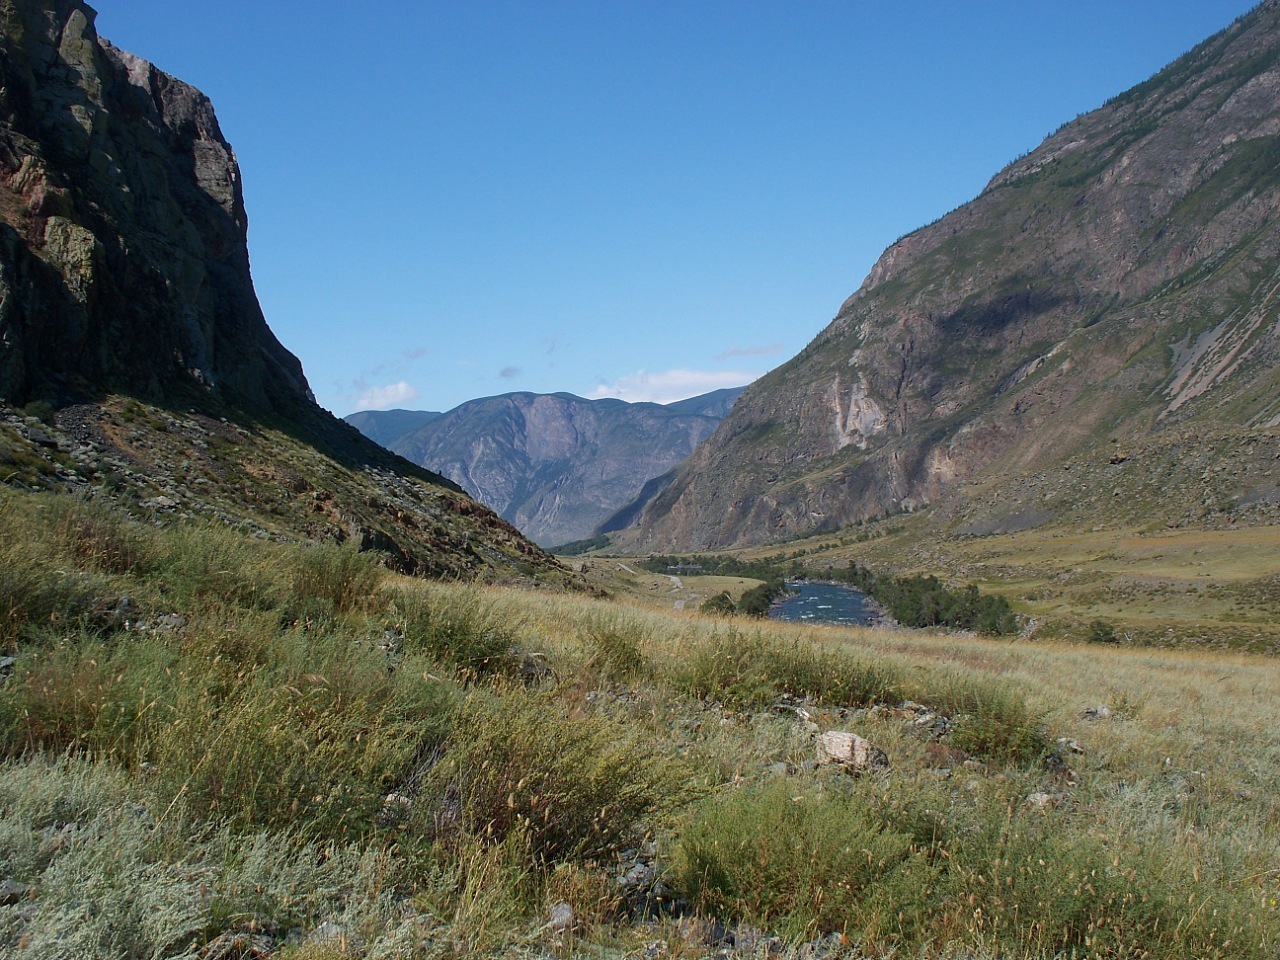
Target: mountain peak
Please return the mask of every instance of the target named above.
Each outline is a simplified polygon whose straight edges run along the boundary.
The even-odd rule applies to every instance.
[[[643,516],[640,543],[653,548],[709,548],[791,538],[937,502],[991,473],[1034,473],[1117,439],[1141,437],[1191,423],[1226,429],[1280,424],[1275,370],[1280,357],[1280,106],[1280,3],[1263,4],[1143,83],[1069,123],[995,176],[978,198],[892,244],[830,324],[802,353],[750,386],[725,421]]]

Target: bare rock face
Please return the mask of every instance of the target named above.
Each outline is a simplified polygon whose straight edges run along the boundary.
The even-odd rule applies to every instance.
[[[96,36],[93,10],[76,0],[0,0],[0,398],[17,403],[39,396],[62,398],[125,391],[152,401],[195,388],[253,407],[310,394],[298,360],[282,347],[266,326],[251,283],[246,242],[247,224],[237,163],[205,95]]]
[[[1280,322],[1280,4],[1269,0],[1147,81],[1070,123],[994,177],[980,197],[892,245],[826,328],[796,357],[753,384],[640,520],[637,548],[665,551],[740,546],[834,530],[859,521],[944,503],[958,516],[968,487],[1006,488],[1006,477],[1036,477],[1107,444],[1280,427]],[[1022,507],[1021,525],[1053,521],[1058,506],[1043,497]],[[996,529],[1011,524],[998,502],[967,522]]]

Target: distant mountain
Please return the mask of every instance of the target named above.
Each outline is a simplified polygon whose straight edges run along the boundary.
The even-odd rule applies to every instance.
[[[298,360],[277,340],[265,322],[251,281],[240,170],[208,99],[196,89],[98,37],[94,11],[78,0],[0,0],[0,465],[0,481],[22,489],[63,489],[102,499],[159,524],[197,518],[242,527],[266,538],[345,541],[382,552],[405,571],[456,577],[526,578],[565,573],[553,560],[449,482],[378,447],[316,405]]]
[[[617,511],[632,502],[649,481],[668,472],[711,433],[742,390],[721,390],[672,404],[630,403],[615,399],[588,400],[567,393],[541,394],[521,392],[470,401],[442,415],[423,414],[434,419],[391,440],[388,448],[457,482],[539,544],[552,546],[588,537]],[[406,411],[365,411],[345,418],[370,436],[391,434],[408,419]]]
[[[391,409],[393,410],[363,411],[351,414],[343,418],[367,437],[382,446],[391,449],[394,443],[402,437],[440,418],[444,414],[437,412]]]
[[[800,354],[751,385],[715,432],[644,511],[636,530],[636,549],[684,550],[739,546],[833,530],[876,516],[929,507],[940,530],[980,532],[1047,524],[1243,522],[1274,500],[1274,468],[1262,469],[1264,445],[1253,441],[1280,428],[1280,4],[1269,0],[1147,81],[1069,123],[995,176],[977,199],[891,245],[831,323]],[[1141,490],[1122,477],[1143,477]]]

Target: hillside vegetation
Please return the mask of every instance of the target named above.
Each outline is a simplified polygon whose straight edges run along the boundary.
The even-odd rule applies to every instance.
[[[269,543],[223,525],[192,520],[155,528],[70,495],[0,492],[0,639],[6,655],[0,705],[0,941],[6,956],[128,957],[793,956],[1273,958],[1280,942],[1280,806],[1273,790],[1280,664],[1263,658],[989,641],[926,633],[815,629],[655,611],[559,593],[415,581],[391,573],[352,545]],[[874,744],[860,773],[850,764],[820,762],[816,736],[854,732]]]

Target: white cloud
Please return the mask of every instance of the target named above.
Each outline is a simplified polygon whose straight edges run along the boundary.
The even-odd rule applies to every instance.
[[[761,376],[761,372],[725,371],[704,371],[681,369],[653,373],[643,370],[620,378],[611,384],[600,383],[592,393],[591,398],[615,397],[630,402],[650,402],[665,404],[710,392],[719,389],[746,385]]]
[[[356,410],[385,409],[395,407],[402,407],[418,399],[419,391],[414,387],[403,380],[393,384],[367,389],[359,397],[356,402]]]

